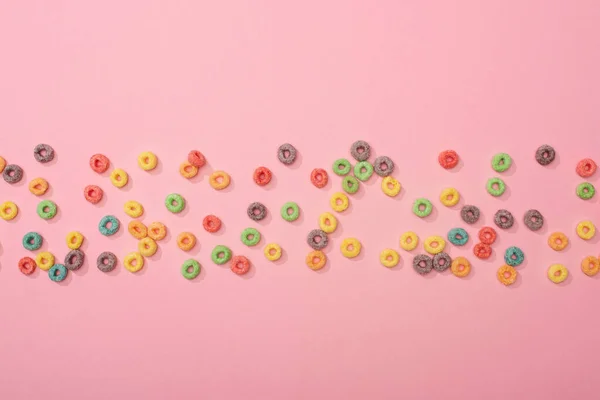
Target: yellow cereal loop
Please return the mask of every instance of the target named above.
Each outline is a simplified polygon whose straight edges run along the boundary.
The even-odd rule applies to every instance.
[[[400,241],[400,247],[406,251],[410,251],[414,250],[417,246],[419,241],[418,237],[414,232],[410,231],[408,231],[401,236]]]
[[[396,266],[398,264],[399,260],[399,255],[395,250],[391,249],[387,248],[389,249],[384,249],[380,254],[380,260],[381,264],[388,268],[392,268]]]
[[[215,171],[210,175],[209,179],[209,183],[211,187],[217,190],[222,190],[228,187],[230,183],[231,178],[230,177],[226,172],[222,171]]]
[[[147,237],[148,233],[147,227],[142,223],[136,220],[131,220],[128,226],[128,230],[131,235],[135,238],[138,239],[142,239],[146,237]]]
[[[55,262],[55,258],[53,254],[49,252],[45,251],[46,252],[41,252],[37,254],[36,259],[36,263],[39,268],[45,271],[47,271],[53,266]]]
[[[34,178],[29,184],[29,189],[31,193],[37,196],[41,196],[41,195],[45,194],[49,187],[48,183],[45,179],[41,178]]]
[[[327,233],[332,233],[336,230],[337,226],[337,221],[336,217],[332,214],[328,212],[325,212],[320,215],[319,220],[319,225],[320,229]]]
[[[0,218],[1,218],[6,221],[9,221],[15,218],[18,214],[18,209],[17,205],[13,202],[9,201],[6,201],[0,205]]]
[[[142,205],[139,202],[135,201],[127,201],[124,206],[124,210],[126,214],[134,218],[137,218],[143,215],[144,210]]]
[[[568,275],[568,271],[566,267],[564,265],[558,264],[554,264],[549,267],[549,268],[547,273],[550,280],[555,283],[560,283],[567,279]]]
[[[438,236],[429,236],[424,242],[424,248],[428,253],[433,255],[437,254],[441,252],[445,249],[446,242],[445,241],[442,237]]]
[[[600,260],[596,257],[592,256],[588,256],[582,260],[581,266],[582,272],[588,276],[594,276],[599,272],[600,266]]]
[[[0,155],[0,172],[1,174],[6,166],[6,160],[2,157]]]
[[[275,261],[279,260],[282,254],[282,250],[280,246],[279,245],[275,243],[271,243],[271,244],[266,245],[264,249],[264,254],[267,259],[271,261]]]
[[[145,257],[149,257],[153,256],[156,252],[158,248],[157,244],[156,243],[153,239],[149,237],[145,237],[138,242],[138,250],[141,255]]]
[[[595,236],[595,232],[596,230],[595,226],[591,221],[587,220],[588,221],[583,221],[578,224],[577,227],[577,233],[579,237],[585,240],[589,240],[593,238]]]
[[[471,266],[470,262],[465,258],[463,257],[457,257],[452,261],[451,266],[451,270],[454,275],[458,277],[465,277],[470,274]]]
[[[187,179],[190,179],[194,177],[198,174],[199,170],[199,168],[193,165],[187,161],[186,161],[180,165],[180,167],[179,171],[182,176]]]
[[[342,255],[348,258],[353,258],[359,255],[361,250],[361,243],[357,239],[353,238],[347,238],[342,241],[341,248]]]
[[[132,252],[124,257],[123,263],[125,268],[129,271],[133,273],[140,271],[144,265],[144,259],[139,252]]]
[[[342,212],[346,210],[348,208],[349,204],[349,200],[347,196],[343,193],[341,192],[336,192],[338,193],[334,193],[330,200],[330,204],[333,210],[337,212]]]
[[[456,189],[452,188],[446,188],[441,192],[440,196],[440,200],[443,205],[449,207],[455,206],[459,201],[460,199],[460,195],[458,191]]]
[[[110,179],[112,183],[115,187],[120,188],[124,187],[128,182],[128,174],[122,169],[116,169],[112,171],[110,175]]]
[[[66,239],[66,243],[69,248],[69,249],[76,250],[80,248],[84,240],[84,237],[80,232],[76,231],[72,231],[67,234]]]
[[[142,152],[138,157],[138,165],[144,170],[149,171],[155,169],[157,165],[158,160],[155,154],[154,153],[145,151],[147,152]]]
[[[395,197],[399,193],[401,189],[401,185],[395,178],[391,176],[386,176],[388,177],[383,178],[381,185],[382,191],[387,195],[391,197]]]

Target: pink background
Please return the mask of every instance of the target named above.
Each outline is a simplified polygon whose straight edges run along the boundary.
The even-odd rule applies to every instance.
[[[92,1],[3,1],[0,14],[0,155],[26,168],[22,185],[0,184],[0,201],[15,200],[22,210],[16,222],[0,222],[0,399],[193,399],[400,399],[567,399],[597,399],[598,319],[599,279],[583,276],[578,265],[584,256],[600,254],[599,238],[587,243],[575,236],[576,223],[587,218],[600,225],[599,196],[586,203],[575,196],[577,160],[598,155],[600,107],[600,7],[596,1],[303,1]],[[377,155],[388,155],[397,163],[394,175],[404,187],[397,199],[384,197],[375,178],[361,187],[327,249],[328,267],[316,274],[304,265],[305,237],[341,183],[337,176],[321,191],[307,180],[313,167],[329,168],[334,159],[348,156],[349,145],[358,138],[370,141]],[[402,263],[391,271],[379,265],[378,254],[384,247],[398,248],[399,235],[410,228],[424,238],[462,225],[458,210],[440,206],[439,192],[450,185],[458,188],[466,202],[481,206],[483,221],[468,229],[473,238],[465,248],[450,247],[451,256],[466,255],[474,264],[471,275],[462,281],[448,273],[420,277],[409,266],[413,255],[401,250]],[[121,258],[137,246],[124,228],[113,238],[102,237],[95,227],[103,214],[116,214],[126,225],[123,203],[131,198],[144,203],[144,222],[164,221],[171,233],[140,273],[134,275],[121,268],[104,275],[93,265],[100,251],[114,251]],[[62,258],[66,252],[65,235],[74,228],[85,233],[88,263],[60,284],[51,283],[44,272],[25,277],[15,267],[19,258],[29,254],[19,245],[23,234],[34,229],[45,237],[45,248]],[[273,215],[258,225],[266,243],[277,242],[286,250],[281,262],[267,263],[260,247],[248,249],[238,240],[242,228],[255,225],[244,214],[252,200],[265,203]],[[471,254],[477,232],[499,208],[509,208],[519,219],[514,229],[501,233],[490,260],[480,261]],[[485,193],[491,155],[502,150],[513,155],[516,164],[502,176],[510,189],[498,200]],[[130,173],[132,183],[121,191],[86,166],[90,155],[99,151]],[[221,243],[252,259],[253,271],[243,279],[210,261],[210,250]],[[196,233],[200,243],[191,253],[204,265],[199,279],[190,282],[180,277],[180,264],[191,256],[176,248],[174,237],[184,229]],[[48,196],[60,205],[59,217],[47,223],[34,214],[38,199],[27,191],[27,181],[41,175],[52,185]],[[527,255],[517,283],[508,289],[495,280],[505,247],[519,245]],[[192,147],[203,151],[210,163],[192,182],[178,175],[178,167]],[[224,169],[233,176],[231,189],[219,193],[208,187],[207,176],[212,169]],[[301,152],[297,164],[286,168],[275,159],[278,144],[291,141]],[[463,161],[457,173],[441,169],[435,157],[447,147],[458,151]],[[553,165],[543,169],[533,159],[534,150],[543,142],[555,146],[559,155]],[[542,233],[525,229],[520,218],[528,208],[538,208],[547,218]],[[185,213],[177,217],[167,212],[162,201],[169,192],[180,192],[189,202]],[[31,151],[38,142],[52,143],[58,153],[52,165],[36,164]],[[338,248],[344,237],[359,237],[364,247],[358,260],[343,259]],[[419,196],[434,200],[436,211],[423,221],[410,214],[412,201]],[[291,199],[301,204],[302,218],[291,225],[278,217],[279,207]],[[572,240],[566,252],[556,253],[545,244],[550,231],[566,232]],[[573,274],[558,287],[546,278],[548,265],[564,262]],[[137,154],[148,149],[157,153],[161,165],[149,174],[136,166]],[[211,212],[223,217],[224,232],[212,236],[201,229],[201,219]],[[267,188],[256,187],[250,176],[259,164],[271,168],[276,178]],[[100,208],[84,201],[82,188],[97,183],[107,194]],[[590,180],[599,186],[598,174]]]

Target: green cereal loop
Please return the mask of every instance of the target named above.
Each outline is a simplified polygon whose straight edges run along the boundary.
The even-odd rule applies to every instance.
[[[185,200],[181,195],[174,193],[172,193],[167,196],[165,200],[165,205],[168,210],[173,213],[180,213],[185,207]]]
[[[488,193],[496,197],[500,196],[505,192],[506,186],[503,180],[499,178],[495,177],[489,179],[486,186]],[[498,187],[496,190],[493,185],[497,185]]]
[[[38,204],[37,209],[37,214],[43,219],[47,220],[51,219],[56,215],[57,211],[57,207],[55,203],[49,200],[43,200]]]
[[[43,240],[41,236],[38,233],[34,232],[29,232],[24,235],[22,242],[24,248],[31,251],[38,250],[42,245]]]
[[[346,175],[350,172],[351,168],[351,166],[350,162],[346,159],[339,159],[334,162],[333,166],[333,170],[336,175],[342,176]]]
[[[196,260],[192,259],[188,259],[182,264],[181,273],[183,277],[189,280],[191,280],[195,278],[199,275],[201,270],[201,266]],[[191,272],[190,273],[189,268],[193,268]]]
[[[492,168],[497,172],[503,172],[509,169],[512,163],[512,159],[508,154],[504,153],[498,153],[493,157],[492,162]]]
[[[232,255],[232,254],[231,250],[227,247],[223,245],[217,245],[213,250],[211,254],[211,258],[214,263],[218,265],[222,265],[226,263],[231,259]],[[219,254],[223,254],[223,256],[219,257]]]
[[[413,213],[419,217],[423,218],[426,217],[431,214],[431,213],[433,209],[432,203],[428,200],[424,198],[419,198],[417,199],[416,199],[413,205],[413,210],[412,208]],[[421,206],[425,206],[424,210],[419,209]]]
[[[578,196],[582,199],[587,200],[592,198],[595,194],[595,188],[592,184],[588,182],[585,182],[578,185],[577,188],[576,192]]]
[[[299,215],[300,211],[298,205],[294,202],[287,202],[282,206],[281,211],[281,215],[284,220],[289,221],[294,221],[299,218]],[[292,214],[288,214],[288,209],[292,209]]]
[[[111,215],[107,215],[102,218],[99,223],[99,230],[102,235],[106,236],[110,236],[114,234],[119,230],[120,224],[118,220],[118,219]],[[108,223],[111,223],[111,227],[107,228]]]
[[[354,177],[350,175],[343,177],[342,186],[344,191],[350,194],[356,193],[357,192],[359,188],[359,184],[358,180]]]
[[[361,161],[356,164],[354,168],[354,173],[355,177],[359,179],[361,181],[366,181],[373,175],[374,169],[372,164],[371,164],[367,161]],[[365,170],[364,172],[361,170]]]
[[[261,237],[261,234],[256,229],[252,228],[247,228],[242,232],[241,236],[241,240],[245,245],[249,246],[253,246],[257,245],[260,241]],[[252,239],[248,239],[249,235],[253,235]]]

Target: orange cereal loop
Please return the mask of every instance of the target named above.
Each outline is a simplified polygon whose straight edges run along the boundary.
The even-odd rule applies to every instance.
[[[152,222],[148,227],[147,234],[148,236],[156,241],[159,241],[165,238],[167,232],[166,231],[166,226],[163,224],[159,222]]]
[[[599,272],[600,268],[600,260],[597,258],[593,256],[589,256],[585,258],[584,258],[581,264],[582,271],[585,275],[590,276],[594,276]]]
[[[471,266],[470,262],[465,258],[463,257],[457,257],[452,261],[451,266],[451,270],[454,275],[458,277],[465,277],[470,274]]]
[[[569,242],[569,241],[566,235],[560,232],[554,232],[549,236],[548,241],[548,245],[554,250],[559,251],[564,250],[567,246]]]
[[[5,159],[4,158],[0,156],[0,173],[2,173],[7,164]]]
[[[129,224],[128,226],[128,230],[133,237],[137,239],[142,239],[148,236],[148,230],[146,226],[142,223],[137,220],[132,220]]]
[[[327,259],[326,254],[319,250],[316,250],[309,253],[306,258],[306,262],[307,266],[313,270],[318,270],[324,267],[326,263]]]
[[[508,286],[512,284],[516,281],[518,275],[516,270],[514,267],[507,265],[503,265],[505,266],[500,267],[497,272],[497,277],[500,282],[506,286]]]
[[[230,177],[226,172],[222,171],[215,171],[210,175],[209,182],[211,186],[212,187],[217,190],[222,190],[228,187],[230,183]]]
[[[180,166],[180,167],[179,171],[182,176],[187,179],[190,179],[194,177],[198,174],[199,170],[198,168],[187,161],[184,161]]]
[[[41,178],[34,178],[29,184],[29,189],[31,193],[37,196],[40,196],[45,194],[49,187],[48,183],[45,179]]]
[[[178,247],[184,251],[190,251],[195,246],[196,242],[196,236],[189,232],[184,232],[180,234],[179,234],[177,238],[177,241]]]

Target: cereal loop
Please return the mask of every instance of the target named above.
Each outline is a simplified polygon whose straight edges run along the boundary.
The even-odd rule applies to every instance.
[[[512,285],[516,281],[517,277],[517,272],[514,267],[513,267],[509,265],[505,265],[501,267],[500,267],[497,272],[497,278],[500,282],[506,286]]]
[[[94,154],[90,159],[89,164],[93,171],[94,171],[101,174],[107,171],[110,165],[110,163],[109,159],[105,156],[101,154]]]
[[[22,168],[17,165],[12,164],[6,166],[2,174],[3,178],[7,183],[11,184],[15,184],[21,181],[23,177],[24,172]]]
[[[477,222],[479,220],[480,216],[480,212],[479,208],[473,205],[465,205],[461,210],[461,217],[463,221],[469,224],[473,224]]]
[[[445,249],[446,242],[445,241],[442,237],[438,236],[429,236],[424,242],[424,248],[428,253],[433,255],[437,254],[441,252]]]
[[[391,249],[384,249],[380,254],[380,261],[382,265],[388,268],[392,268],[396,266],[398,264],[399,260],[399,255],[395,250]]]
[[[381,187],[384,194],[388,196],[393,197],[397,196],[401,190],[401,185],[398,180],[391,176],[387,176],[382,179]]]
[[[50,145],[44,144],[38,144],[34,149],[34,157],[38,162],[43,163],[47,163],[53,160],[55,155],[55,151]]]
[[[103,190],[99,187],[95,185],[89,185],[84,188],[84,196],[87,201],[93,204],[97,204],[98,203],[102,200],[103,196]]]
[[[142,169],[146,171],[150,171],[156,168],[158,161],[158,160],[155,154],[151,152],[142,152],[138,157],[138,164]]]
[[[577,196],[584,200],[588,200],[594,197],[595,193],[595,188],[592,184],[588,182],[585,182],[578,185],[576,191]]]
[[[124,210],[126,214],[133,218],[137,218],[143,215],[144,211],[143,207],[139,202],[135,201],[127,201],[124,206]]]
[[[366,181],[372,176],[374,172],[374,168],[372,164],[371,164],[367,161],[360,161],[355,165],[354,169],[354,173],[355,177],[361,181]]]
[[[7,164],[5,159],[4,158],[0,156],[0,173],[2,173]]]
[[[339,159],[334,162],[333,167],[332,167],[335,174],[341,176],[347,175],[351,170],[351,166],[350,162],[346,159]]]
[[[54,255],[52,253],[48,252],[41,252],[37,254],[36,259],[36,265],[42,270],[47,271],[54,265],[55,259]]]
[[[242,256],[234,256],[231,260],[231,270],[238,275],[243,275],[247,273],[249,271],[250,267],[250,263],[248,259],[246,257]]]
[[[430,215],[433,209],[432,203],[428,200],[424,198],[419,198],[414,201],[412,210],[415,215],[421,218],[422,218],[426,217]]]
[[[148,235],[148,230],[146,226],[142,223],[141,222],[136,220],[132,220],[128,225],[128,230],[129,232],[134,238],[139,239],[143,239],[147,237]]]
[[[15,218],[18,214],[18,208],[17,206],[14,202],[8,201],[3,203],[0,206],[0,218],[1,218],[6,221],[9,221]]]
[[[327,233],[331,233],[335,231],[337,227],[337,220],[335,216],[328,212],[324,212],[326,213],[322,213],[319,217],[319,225],[320,229]]]
[[[197,261],[192,259],[188,259],[182,264],[181,273],[184,278],[190,280],[194,279],[199,275],[201,270],[201,266]]]
[[[183,232],[177,236],[177,244],[180,249],[184,251],[189,251],[193,249],[196,244],[196,239],[195,235],[189,232]]]
[[[22,244],[23,246],[26,250],[33,251],[37,250],[42,246],[43,240],[42,236],[36,232],[29,232],[24,235],[24,236],[22,240]]]
[[[494,217],[494,221],[497,226],[502,229],[508,229],[512,227],[514,223],[514,219],[513,215],[509,211],[504,209],[499,209],[496,213]]]
[[[338,192],[333,194],[330,200],[330,204],[333,210],[337,212],[342,212],[346,210],[349,206],[349,200],[347,196],[343,193],[342,192]]]
[[[579,176],[586,178],[591,176],[596,172],[597,166],[595,162],[591,159],[587,158],[582,160],[577,164],[576,171]]]
[[[589,221],[583,221],[578,224],[576,230],[579,237],[585,240],[588,240],[592,239],[595,235],[596,230],[595,226],[592,222],[588,220]]]
[[[117,259],[115,255],[110,252],[102,252],[98,257],[96,263],[97,268],[101,271],[106,273],[111,271],[115,269],[117,263]]]
[[[157,251],[158,247],[156,242],[151,238],[147,237],[145,237],[138,242],[138,250],[141,255],[145,257],[150,257],[154,255]]]
[[[256,184],[260,186],[264,186],[268,184],[271,180],[272,178],[272,172],[267,168],[263,166],[259,167],[255,170],[253,175],[253,179]]]
[[[424,254],[420,254],[413,258],[413,269],[422,276],[431,272],[433,268],[433,259],[429,256]]]
[[[25,257],[20,259],[18,263],[18,267],[21,272],[26,275],[30,275],[34,272],[36,267],[37,267],[36,263],[32,258],[28,257]]]
[[[410,251],[414,250],[417,246],[419,241],[418,237],[415,232],[409,231],[405,233],[400,237],[400,247],[406,251]]]
[[[351,146],[350,152],[353,158],[358,161],[366,161],[370,156],[370,146],[367,142],[362,140],[357,140],[359,141],[354,142]]]
[[[521,265],[523,262],[525,257],[523,252],[520,248],[513,246],[507,249],[505,253],[504,258],[506,264],[513,267]]]
[[[66,279],[68,272],[67,268],[64,265],[60,264],[54,264],[48,271],[48,275],[51,280],[55,282],[60,282]]]
[[[56,204],[52,201],[48,200],[43,200],[38,204],[37,209],[37,213],[42,219],[49,220],[55,217],[57,213],[58,209]]]
[[[361,250],[361,243],[357,239],[353,238],[347,238],[342,241],[341,248],[342,255],[348,258],[352,258],[356,257],[360,254]]]
[[[211,258],[214,263],[218,265],[222,265],[226,263],[231,259],[232,255],[232,254],[231,250],[227,247],[223,245],[217,245],[213,250],[211,253]]]
[[[566,280],[568,276],[569,273],[567,269],[564,265],[558,264],[554,264],[549,267],[547,274],[549,279],[553,282],[557,284],[562,282]]]
[[[457,246],[463,246],[467,243],[469,239],[469,235],[466,230],[465,230],[461,228],[454,228],[449,231],[447,236],[449,241],[453,244]]]
[[[220,230],[222,224],[221,220],[217,217],[213,215],[207,215],[203,220],[203,226],[206,231],[212,233],[216,232]]]
[[[247,246],[253,246],[257,245],[260,241],[261,239],[261,235],[259,231],[253,228],[247,228],[242,231],[241,236],[241,242]]]
[[[440,197],[440,201],[444,206],[449,207],[455,206],[459,202],[460,198],[460,195],[458,191],[454,188],[446,188],[441,192]]]
[[[184,210],[186,203],[184,198],[180,195],[176,193],[173,193],[168,195],[165,199],[165,205],[168,210],[169,211],[176,214],[181,212]]]
[[[492,245],[495,241],[497,237],[497,233],[496,232],[493,228],[489,227],[484,227],[479,231],[478,235],[479,239],[482,243],[489,245]]]
[[[276,261],[280,259],[282,254],[282,250],[280,246],[279,245],[275,243],[271,243],[271,244],[266,245],[264,249],[264,254],[266,258],[270,261]]]
[[[588,256],[582,260],[581,267],[583,273],[588,276],[594,276],[599,272],[600,268],[600,260],[596,257],[592,256]]]
[[[458,277],[465,277],[470,274],[471,266],[470,262],[465,258],[463,257],[457,257],[452,261],[451,266],[451,270],[454,275]]]
[[[504,153],[498,153],[493,157],[492,162],[492,168],[497,172],[503,172],[509,169],[512,163],[512,159],[508,154]]]
[[[193,150],[189,152],[188,157],[187,159],[189,163],[197,168],[201,168],[202,167],[206,164],[206,160],[204,156],[201,152],[196,150]]]
[[[231,179],[227,173],[223,171],[216,171],[211,174],[209,178],[209,182],[212,188],[216,190],[222,190],[228,187],[230,183]]]
[[[120,228],[120,224],[119,220],[115,217],[111,215],[107,215],[102,218],[99,223],[98,227],[101,234],[105,236],[111,236],[118,232],[119,228]]]
[[[433,256],[433,267],[436,271],[441,272],[445,271],[446,269],[450,268],[452,261],[452,260],[448,254],[444,252],[441,252]]]
[[[503,180],[499,178],[495,177],[491,178],[487,181],[486,188],[488,192],[488,193],[495,197],[499,197],[500,196],[505,192],[506,188],[506,186]]]
[[[67,234],[66,239],[66,243],[68,248],[72,250],[76,250],[80,248],[82,246],[84,239],[84,237],[80,232],[76,231],[72,231]]]
[[[447,150],[441,152],[438,157],[438,161],[441,166],[445,169],[450,169],[454,168],[458,164],[459,160],[458,154],[455,151],[451,150]]]
[[[124,267],[129,271],[133,273],[140,271],[144,265],[144,259],[139,252],[132,252],[124,257],[123,262]]]
[[[389,157],[385,156],[381,156],[376,158],[373,165],[375,173],[383,178],[392,174],[394,170],[394,163]]]
[[[315,187],[320,188],[322,188],[326,186],[328,182],[328,176],[327,172],[323,169],[319,168],[315,168],[311,173],[310,180],[311,178],[311,182]]]
[[[306,264],[310,269],[315,270],[319,270],[325,266],[327,259],[326,254],[319,250],[316,250],[309,253],[306,257]]]
[[[541,165],[544,166],[548,165],[554,161],[556,153],[553,147],[548,145],[541,145],[537,150],[535,156],[536,161]]]
[[[153,222],[148,226],[147,233],[148,236],[156,241],[159,241],[165,238],[167,233],[165,225],[159,222]]]
[[[359,188],[359,182],[354,176],[348,175],[343,178],[342,183],[342,187],[345,192],[351,194],[353,194],[357,192]]]
[[[479,243],[474,246],[473,251],[474,255],[479,258],[482,259],[486,259],[490,257],[492,252],[492,248],[488,245],[484,243]]]
[[[553,250],[557,251],[561,251],[565,249],[568,245],[569,241],[566,235],[560,232],[554,232],[549,236],[548,240],[548,244]]]
[[[299,206],[294,202],[286,202],[282,207],[280,211],[280,214],[285,221],[291,222],[296,220],[299,218],[300,212]]]
[[[184,161],[180,166],[179,171],[181,175],[182,176],[187,179],[189,179],[193,178],[198,174],[199,170],[199,169],[187,161]]]
[[[285,143],[278,148],[278,158],[280,162],[286,165],[290,165],[294,163],[296,159],[297,155],[297,151],[295,147],[289,143]]]
[[[525,213],[524,218],[524,223],[531,231],[536,231],[542,228],[544,223],[544,217],[539,211],[534,209],[530,209]]]
[[[128,182],[128,174],[122,169],[117,169],[113,170],[110,175],[110,178],[111,182],[115,187],[120,188],[124,187]]]
[[[34,178],[29,184],[29,191],[33,194],[37,196],[40,196],[45,194],[49,187],[48,183],[45,179],[41,178]]]

